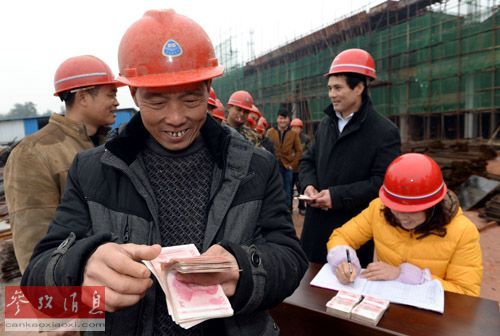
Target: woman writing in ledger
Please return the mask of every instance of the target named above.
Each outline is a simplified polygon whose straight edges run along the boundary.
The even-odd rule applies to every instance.
[[[371,202],[368,208],[332,233],[328,243],[328,261],[340,282],[346,284],[353,281],[361,271],[355,250],[373,237],[375,245],[375,254],[378,261],[369,264],[361,276],[370,280],[395,280],[411,284],[419,284],[432,279],[439,279],[445,290],[475,296],[479,296],[483,267],[478,231],[472,222],[465,217],[460,208],[457,197],[451,192],[447,191],[439,166],[427,155],[412,153],[397,157],[387,169],[383,185],[379,192],[379,198]],[[347,253],[350,258],[347,262]]]

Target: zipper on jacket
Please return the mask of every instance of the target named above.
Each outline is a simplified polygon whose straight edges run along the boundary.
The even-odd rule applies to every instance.
[[[208,221],[208,215],[214,200],[216,196],[220,190],[223,184],[226,170],[227,158],[225,154],[223,157],[223,161],[221,177],[220,181],[213,195],[209,200],[205,211],[205,223],[209,222]],[[223,152],[227,154],[227,150],[232,136],[228,136],[225,141]]]
[[[123,243],[128,243],[130,239],[129,227],[128,218],[127,218],[123,232]]]

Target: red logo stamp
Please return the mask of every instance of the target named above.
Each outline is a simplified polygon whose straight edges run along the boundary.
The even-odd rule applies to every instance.
[[[5,321],[6,331],[39,331],[62,330],[97,331],[104,331],[105,313],[105,290],[103,286],[5,286]]]

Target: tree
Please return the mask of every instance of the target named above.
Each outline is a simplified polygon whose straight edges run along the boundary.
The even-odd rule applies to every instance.
[[[25,102],[24,104],[16,103],[6,116],[9,117],[29,117],[31,116],[35,117],[37,116],[37,112],[36,105],[32,102]]]

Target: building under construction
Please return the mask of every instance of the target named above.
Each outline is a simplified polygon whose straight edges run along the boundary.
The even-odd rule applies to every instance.
[[[312,132],[315,124],[322,118],[324,108],[329,104],[326,80],[322,75],[327,71],[332,60],[340,51],[350,48],[361,48],[370,52],[375,59],[377,68],[377,80],[371,83],[370,91],[376,110],[390,117],[400,128],[403,141],[437,139],[491,138],[500,123],[500,32],[498,28],[500,20],[499,0],[464,0],[442,1],[420,0],[403,0],[399,1],[387,1],[368,10],[359,12],[250,61],[243,66],[231,69],[220,79],[215,80],[214,86],[221,101],[227,101],[228,96],[235,90],[244,89],[252,93],[258,106],[270,121],[274,121],[280,107],[289,108],[295,116],[305,121],[308,132]]]

